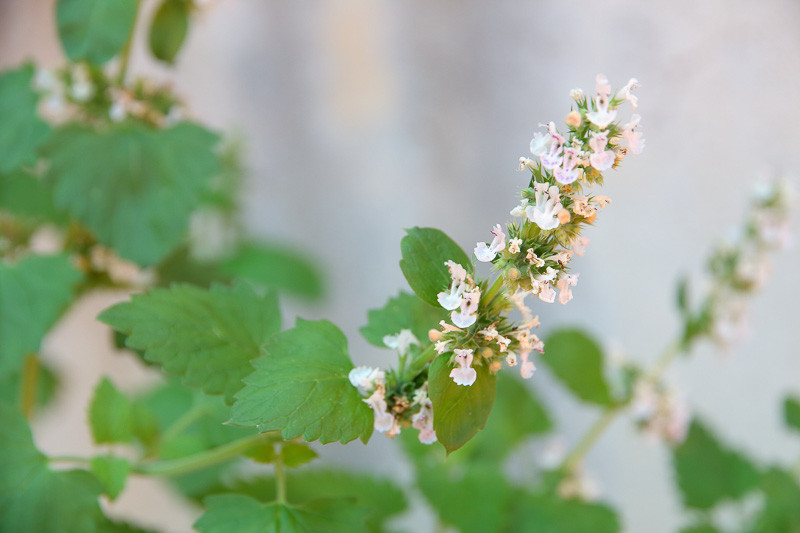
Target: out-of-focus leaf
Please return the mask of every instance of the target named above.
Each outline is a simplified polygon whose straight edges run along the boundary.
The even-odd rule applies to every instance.
[[[229,533],[233,531],[240,533],[314,533],[318,532],[345,533],[367,532],[364,522],[368,509],[354,505],[351,501],[342,499],[328,500],[317,500],[302,506],[292,506],[279,503],[265,504],[246,496],[238,494],[224,494],[207,497],[204,503],[208,510],[193,526],[201,533]]]
[[[133,406],[125,395],[118,390],[108,378],[103,378],[96,388],[89,409],[89,420],[95,444],[110,443],[123,443],[132,441],[134,431]]]
[[[442,308],[429,305],[416,296],[401,291],[397,297],[391,298],[383,308],[368,311],[368,322],[360,331],[367,341],[377,347],[386,348],[383,340],[384,336],[397,334],[403,329],[409,329],[423,345],[428,342],[428,331],[433,328],[437,328],[440,321],[447,318],[447,314]]]
[[[604,406],[611,405],[613,400],[603,372],[603,353],[598,344],[590,337],[580,330],[572,329],[563,329],[550,334],[545,343],[545,352],[540,360],[544,362],[558,379],[569,389],[582,400]]]
[[[293,468],[309,463],[318,457],[317,453],[306,444],[289,442],[282,445],[281,450],[281,454],[283,462],[286,467]]]
[[[784,419],[787,426],[796,431],[800,431],[800,401],[798,398],[788,397],[784,401]]]
[[[468,273],[473,273],[473,266],[471,261],[464,251],[449,237],[439,229],[415,227],[407,230],[407,235],[401,240],[401,250],[402,258],[400,262],[400,267],[409,285],[423,301],[433,306],[438,306],[437,293],[448,290],[451,280],[448,270],[445,265],[446,261],[451,260],[465,268]]]
[[[42,408],[47,406],[52,400],[59,386],[57,374],[40,360],[37,378],[35,397],[35,404],[37,408]],[[19,406],[21,398],[22,378],[22,369],[9,373],[0,378],[0,403]]]
[[[434,420],[434,428],[438,440],[449,453],[461,447],[485,426],[494,402],[496,391],[496,376],[490,374],[486,365],[474,365],[478,377],[472,386],[456,385],[449,376],[452,366],[449,362],[449,357],[445,354],[435,358],[430,367],[429,374],[429,396],[433,404]]]
[[[137,0],[57,0],[56,15],[59,36],[66,55],[72,61],[86,60],[99,65],[108,61],[121,51],[132,31],[137,11]]]
[[[97,131],[88,127],[73,125],[57,130],[43,149],[51,161],[47,178],[54,186],[55,203],[87,226],[101,243],[114,249],[120,256],[144,266],[155,265],[180,244],[187,234],[190,213],[198,206],[203,193],[209,186],[210,179],[219,171],[219,161],[215,149],[219,137],[202,127],[189,123],[182,123],[169,129],[156,130],[137,123],[128,123],[103,131]]]
[[[252,371],[250,361],[260,356],[266,343],[280,328],[280,317],[277,298],[273,291],[261,296],[245,283],[232,287],[214,285],[208,290],[188,285],[175,285],[169,289],[156,289],[146,294],[134,295],[131,300],[106,309],[99,317],[101,321],[127,334],[126,344],[133,349],[144,350],[146,359],[160,363],[166,372],[181,375],[186,384],[199,388],[208,394],[224,394],[227,401],[232,401],[233,394],[243,386],[242,379]]]
[[[233,256],[223,261],[220,267],[220,271],[234,278],[247,280],[267,287],[271,287],[301,297],[312,299],[317,299],[323,296],[324,292],[323,280],[319,269],[312,260],[297,252],[292,251],[287,248],[263,243],[245,243],[237,249]]]
[[[286,440],[300,437],[309,442],[319,439],[322,444],[337,441],[344,443],[360,438],[365,444],[373,432],[373,414],[349,379],[349,373],[354,367],[347,350],[347,340],[338,328],[327,320],[309,321],[298,318],[294,328],[278,334],[266,348],[267,355],[254,361],[255,372],[245,378],[246,386],[237,393],[232,412],[232,423],[245,426],[257,426],[260,431],[281,431]]]
[[[687,527],[681,530],[680,533],[720,533],[719,530],[712,526],[707,524],[703,524],[701,525],[696,525]]]
[[[7,173],[23,165],[35,163],[36,159],[36,150],[50,133],[50,128],[37,114],[38,97],[31,87],[34,70],[33,64],[27,64],[16,69],[0,73],[0,173]],[[0,184],[7,178],[0,175]],[[4,189],[0,189],[0,193],[9,194]],[[0,200],[0,205],[6,204],[6,200]]]
[[[124,488],[127,477],[130,471],[130,464],[125,458],[110,456],[97,456],[92,459],[90,464],[92,473],[105,486],[105,492],[112,501],[121,493]]]
[[[589,503],[578,500],[562,499],[547,495],[531,495],[519,494],[515,499],[517,506],[516,511],[513,515],[513,521],[509,531],[525,533],[618,533],[621,529],[618,517],[610,507],[600,504]]]
[[[181,48],[188,32],[191,4],[190,0],[163,0],[155,14],[149,31],[149,46],[154,57],[169,64],[173,64],[177,55]]]
[[[677,483],[681,491],[683,502],[687,507],[699,509],[709,509],[723,500],[739,498],[758,485],[760,478],[759,472],[745,456],[723,447],[705,426],[695,419],[691,425],[685,441],[673,450],[673,461]]]
[[[65,218],[64,214],[57,210],[54,205],[51,191],[46,188],[42,182],[24,171],[17,171],[7,175],[0,175],[0,210],[5,210],[15,215],[25,217],[30,219],[58,223],[64,222]]]
[[[25,354],[38,352],[43,337],[69,303],[73,295],[73,290],[81,278],[80,272],[73,267],[66,255],[30,256],[11,265],[0,262],[0,377],[19,370]]]
[[[765,496],[765,505],[756,519],[753,528],[747,533],[800,533],[800,488],[795,477],[788,472],[773,467],[765,475],[762,481],[761,486]]]

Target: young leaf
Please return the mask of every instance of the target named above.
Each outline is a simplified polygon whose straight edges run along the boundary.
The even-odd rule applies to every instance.
[[[773,467],[765,475],[762,481],[761,486],[765,496],[765,503],[759,515],[756,519],[754,527],[746,533],[775,533],[779,532],[794,533],[800,531],[800,488],[795,477],[790,473]]]
[[[304,298],[317,299],[323,295],[324,289],[322,277],[319,270],[311,260],[298,253],[290,251],[283,247],[273,245],[252,243],[244,243],[234,254],[220,265],[220,271],[235,278],[244,279],[262,285],[275,288]]]
[[[346,443],[359,437],[366,444],[373,431],[373,414],[349,379],[348,374],[354,366],[347,352],[347,341],[339,329],[327,320],[309,321],[298,318],[295,328],[279,333],[267,347],[267,354],[252,363],[256,370],[245,379],[246,386],[236,394],[231,422],[238,425],[257,426],[261,432],[280,430],[286,440],[300,437],[309,442],[319,439],[323,443],[338,441]]]
[[[42,338],[55,322],[72,298],[73,289],[81,278],[81,274],[71,264],[67,255],[30,256],[11,265],[0,262],[0,340],[0,377],[20,369],[25,354],[38,352]]]
[[[513,492],[501,470],[494,464],[478,463],[467,463],[466,468],[449,468],[444,463],[428,468],[417,468],[417,482],[419,489],[443,521],[456,527],[463,533],[478,533],[504,531],[503,527],[508,519],[508,508]]]
[[[156,264],[176,247],[186,236],[190,213],[198,206],[202,193],[208,188],[210,179],[219,171],[219,162],[214,150],[219,137],[201,127],[187,122],[165,130],[155,130],[139,124],[126,124],[101,132],[82,126],[68,126],[56,131],[43,151],[51,159],[47,179],[54,184],[55,203],[88,227],[101,243],[114,249],[121,256],[144,266]]]
[[[146,359],[161,364],[166,372],[183,376],[184,383],[201,389],[208,394],[224,394],[227,401],[232,402],[234,393],[243,386],[242,379],[252,371],[250,361],[259,357],[265,344],[281,328],[277,298],[273,291],[261,296],[245,283],[232,287],[214,285],[208,290],[188,285],[175,285],[169,289],[156,289],[146,294],[133,295],[131,301],[116,305],[102,312],[99,319],[114,328],[128,334],[126,344],[133,349],[144,350]]]
[[[424,344],[428,342],[428,331],[433,328],[437,328],[439,322],[447,317],[446,311],[439,306],[434,307],[426,303],[416,296],[401,291],[397,297],[391,298],[383,308],[368,311],[368,322],[360,331],[367,341],[377,347],[386,348],[383,340],[384,336],[397,334],[401,329],[410,329],[420,342]]]
[[[461,447],[485,426],[494,402],[496,390],[496,376],[490,374],[486,366],[476,364],[477,379],[473,385],[467,386],[456,385],[449,376],[452,366],[447,355],[442,355],[435,358],[430,367],[429,374],[429,395],[433,405],[434,419],[434,428],[438,440],[447,450],[448,454]]]
[[[0,74],[0,172],[9,172],[23,165],[32,164],[36,161],[36,150],[49,134],[50,128],[37,114],[38,97],[31,87],[34,70],[33,65],[27,64],[21,67]]]
[[[236,494],[223,494],[206,498],[204,502],[207,508],[206,512],[193,526],[201,533],[228,533],[232,531],[239,533],[267,533],[271,532],[290,533],[313,533],[322,531],[334,533],[354,533],[367,531],[364,523],[368,510],[344,499],[330,500],[319,500],[297,507],[281,503],[263,504],[247,496]]]
[[[306,444],[289,442],[282,445],[281,450],[281,454],[283,462],[286,467],[293,468],[306,464],[318,457],[317,453]]]
[[[800,431],[800,401],[798,398],[788,397],[784,401],[784,419],[787,426],[796,431]]]
[[[677,482],[682,494],[684,504],[688,507],[698,509],[709,509],[721,501],[729,498],[736,499],[756,487],[760,479],[759,473],[746,457],[736,452],[724,448],[714,437],[707,428],[695,419],[691,425],[685,441],[673,450],[673,462]]]
[[[447,290],[451,283],[451,279],[448,270],[445,265],[446,261],[451,260],[465,268],[468,273],[473,273],[473,264],[464,251],[449,237],[438,229],[415,227],[406,231],[407,235],[401,240],[401,250],[402,258],[400,262],[400,267],[409,285],[423,301],[433,306],[440,307],[437,298],[438,293]]]
[[[517,501],[517,511],[513,516],[513,522],[510,531],[525,533],[617,533],[622,529],[616,514],[609,506],[584,502],[579,500],[562,499],[547,495],[523,495]]]
[[[54,472],[48,468],[47,459],[34,446],[27,423],[16,408],[0,403],[0,494],[0,532],[31,532],[70,533],[78,531],[95,531],[96,526],[104,521],[96,498],[102,487],[90,473],[79,470]]]
[[[124,488],[127,477],[130,471],[130,463],[125,458],[110,456],[97,456],[92,459],[90,464],[92,473],[102,483],[105,488],[105,492],[112,501],[121,493]]]
[[[100,65],[108,61],[120,52],[127,41],[133,27],[137,11],[138,0],[58,0],[56,15],[59,36],[66,55],[73,62],[84,60]]]
[[[163,0],[154,17],[149,31],[149,46],[154,57],[169,64],[173,64],[177,55],[181,48],[188,32],[191,1],[187,0]]]
[[[132,404],[125,395],[118,390],[108,378],[103,378],[96,388],[89,409],[89,420],[95,444],[112,443],[123,443],[132,441],[134,421]]]
[[[545,352],[541,359],[561,382],[582,400],[600,405],[611,405],[613,400],[603,372],[603,357],[602,350],[594,340],[583,332],[576,329],[563,329],[551,334],[545,342]]]

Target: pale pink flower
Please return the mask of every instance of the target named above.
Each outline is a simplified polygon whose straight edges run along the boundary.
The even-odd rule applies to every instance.
[[[457,308],[461,303],[462,295],[466,288],[465,280],[466,278],[466,271],[461,265],[449,260],[445,264],[447,266],[451,276],[451,285],[448,291],[444,291],[437,294],[437,300],[442,307],[447,310],[452,310]]]
[[[532,265],[538,268],[545,265],[545,261],[538,256],[535,252],[533,248],[529,248],[527,251],[526,256],[527,261]]]
[[[385,398],[385,390],[383,386],[379,386],[371,396],[363,401],[369,405],[374,410],[374,430],[381,432],[387,432],[394,426],[395,420],[392,414],[388,412],[387,405]]]
[[[638,84],[638,80],[632,77],[627,84],[616,94],[617,98],[623,97],[630,102],[633,109],[636,109],[638,102],[638,98],[632,94],[633,89],[639,86]]]
[[[471,366],[474,357],[472,349],[457,349],[453,352],[456,352],[455,361],[460,367],[452,369],[449,375],[457,385],[470,386],[477,380],[477,372]]]
[[[379,384],[383,385],[385,377],[385,373],[378,368],[373,368],[365,366],[354,367],[349,373],[348,377],[352,385],[357,388],[360,394],[365,395]]]
[[[556,167],[554,170],[554,175],[557,181],[565,185],[572,183],[580,177],[580,169],[576,168],[580,160],[580,151],[573,148],[565,148],[561,166]]]
[[[519,253],[520,249],[520,245],[523,243],[522,239],[518,238],[514,238],[509,240],[509,242],[508,251],[513,254],[515,254]]]
[[[631,117],[631,121],[623,127],[622,135],[623,139],[627,142],[629,151],[634,154],[640,154],[645,146],[645,140],[642,138],[643,134],[635,130],[637,128],[641,119],[640,115],[635,114]]]
[[[591,131],[591,138],[589,144],[593,151],[589,158],[591,165],[600,172],[611,168],[616,160],[616,155],[614,151],[605,149],[608,143],[607,132],[598,133]]]
[[[508,352],[506,356],[506,362],[508,366],[512,367],[517,365],[518,361],[516,353],[512,352]]]
[[[479,262],[490,262],[494,260],[498,252],[505,249],[505,236],[501,226],[498,224],[494,226],[491,232],[494,237],[490,245],[488,245],[484,242],[479,242],[474,250],[475,255]]]
[[[469,327],[475,323],[477,319],[476,313],[478,309],[480,296],[480,290],[476,288],[471,291],[464,294],[460,306],[460,312],[454,310],[451,314],[451,320],[457,327],[464,328]]]
[[[567,250],[563,250],[558,253],[548,257],[546,261],[553,261],[558,263],[559,265],[564,266],[568,264],[571,260],[572,256],[572,252]]]
[[[596,79],[597,88],[596,90],[597,94],[593,100],[595,111],[586,113],[587,119],[601,129],[605,128],[615,119],[617,114],[616,110],[609,110],[610,100],[610,89],[607,78],[602,75],[598,75]]]
[[[574,253],[579,256],[584,256],[585,250],[588,245],[590,241],[587,237],[582,236],[578,236],[571,242],[571,246]]]
[[[420,411],[412,416],[412,426],[419,431],[418,439],[424,444],[433,444],[437,439],[433,426],[433,414],[431,402],[429,400],[422,404]]]
[[[532,377],[535,370],[536,369],[534,363],[528,360],[529,352],[523,351],[520,355],[521,359],[520,374],[523,379],[528,379]]]
[[[463,330],[447,323],[443,320],[441,320],[439,324],[443,332],[447,333],[450,332],[462,332]]]
[[[517,206],[510,211],[511,216],[521,217],[526,216],[526,210],[530,201],[526,198],[523,198],[518,206]]]
[[[508,338],[498,334],[497,338],[497,342],[499,349],[500,352],[504,352],[507,351],[509,345],[511,341],[512,340]]]
[[[477,332],[482,335],[483,335],[485,339],[490,341],[495,339],[499,334],[496,328],[492,325],[487,328]]]
[[[453,342],[450,340],[442,340],[444,341],[439,341],[435,343],[435,351],[439,354],[441,354],[449,350],[448,349],[447,347],[450,342]]]
[[[552,139],[549,145],[547,152],[543,153],[539,156],[543,167],[552,170],[561,165],[562,159],[562,151],[565,140],[557,131],[553,122],[548,123],[549,133],[549,137]]]
[[[526,214],[529,220],[535,223],[543,230],[550,230],[554,229],[560,225],[559,214],[563,209],[560,199],[560,195],[559,188],[554,185],[548,188],[548,184],[544,183],[534,183],[535,195],[535,205],[526,207]]]
[[[398,334],[384,336],[382,340],[387,347],[397,350],[400,355],[403,356],[407,353],[411,345],[414,344],[419,345],[420,343],[410,330],[406,329],[402,329]]]
[[[572,274],[562,273],[558,279],[557,286],[559,290],[559,301],[561,304],[565,304],[570,301],[573,297],[570,287],[576,286],[577,282],[578,274]]]
[[[531,141],[530,146],[530,151],[534,156],[539,157],[547,153],[554,141],[554,138],[550,135],[537,132]]]

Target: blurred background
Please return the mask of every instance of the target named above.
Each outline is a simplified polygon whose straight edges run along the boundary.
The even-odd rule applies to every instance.
[[[788,0],[604,2],[441,0],[437,2],[365,0],[297,2],[206,1],[173,71],[153,63],[139,38],[130,72],[171,82],[188,103],[193,117],[243,141],[248,175],[241,201],[248,232],[301,249],[318,260],[330,290],[324,304],[284,303],[287,328],[297,316],[332,319],[347,334],[354,363],[390,366],[393,352],[371,348],[358,334],[368,309],[377,308],[406,285],[398,266],[403,229],[414,225],[440,227],[467,250],[488,239],[491,225],[505,221],[529,175],[516,169],[539,122],[562,121],[570,107],[569,89],[593,91],[595,74],[604,73],[617,88],[636,76],[646,147],[642,155],[628,157],[618,171],[609,173],[604,191],[613,201],[587,234],[592,240],[586,256],[574,261],[581,280],[569,305],[537,305],[543,332],[560,325],[579,325],[607,345],[642,363],[654,359],[676,334],[675,285],[680,274],[689,273],[699,290],[710,246],[739,224],[758,175],[787,175],[797,184],[797,148],[800,144],[800,3]],[[783,428],[779,406],[786,392],[800,393],[800,356],[798,246],[777,256],[771,282],[752,304],[751,337],[722,354],[708,344],[670,370],[669,380],[685,392],[695,412],[719,430],[720,438],[764,461],[795,462],[799,449]],[[102,374],[134,390],[153,379],[132,360],[112,352],[106,328],[93,320],[99,311],[125,295],[105,293],[88,297],[63,319],[46,343],[45,354],[65,374],[62,403],[37,421],[36,443],[48,453],[79,454],[92,447],[84,413],[93,387]],[[638,435],[629,419],[618,420],[587,459],[586,471],[597,481],[603,498],[620,508],[627,532],[670,533],[683,523],[665,448]],[[10,68],[30,58],[47,67],[62,64],[51,0],[0,0],[0,68]],[[181,506],[154,482],[134,479],[114,507],[121,516],[138,514],[140,523],[187,532],[199,510]],[[369,444],[325,445],[322,459],[405,480],[410,476],[400,449],[378,434]],[[573,401],[542,369],[530,382],[557,415],[565,444],[573,443],[594,420],[596,412]],[[156,2],[143,0],[144,17],[150,17]],[[405,521],[425,520],[424,508]]]

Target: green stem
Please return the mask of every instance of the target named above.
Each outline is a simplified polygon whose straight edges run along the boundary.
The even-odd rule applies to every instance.
[[[88,465],[91,459],[81,457],[73,456],[51,456],[47,458],[47,461],[52,463],[59,462],[79,463],[84,465]]]
[[[172,439],[183,432],[195,422],[207,414],[209,414],[212,408],[209,404],[201,404],[192,407],[179,418],[168,428],[163,433],[160,439],[163,443]]]
[[[277,456],[274,463],[276,490],[276,496],[278,503],[287,504],[286,491],[286,485],[282,451]]]
[[[120,69],[117,80],[118,85],[123,86],[125,83],[133,41],[136,29],[136,23],[139,17],[139,13],[141,4],[140,0],[137,0],[136,5],[136,11],[133,24],[130,30],[130,33],[122,50],[121,55]]]
[[[182,474],[212,466],[236,457],[256,444],[264,437],[260,434],[246,437],[209,450],[185,457],[175,459],[136,464],[132,466],[132,471],[140,474],[172,476]]]
[[[40,367],[38,357],[32,353],[25,356],[23,367],[23,371],[21,391],[21,408],[23,415],[26,419],[30,419],[35,405],[37,383]]]
[[[488,289],[486,294],[482,297],[484,301],[491,303],[494,298],[500,290],[502,288],[504,279],[502,275],[499,275],[496,279],[490,288]]]
[[[432,344],[424,350],[414,359],[410,362],[403,373],[399,374],[401,382],[404,383],[408,382],[415,378],[425,367],[429,363],[435,358],[437,354],[435,350],[435,346]]]

